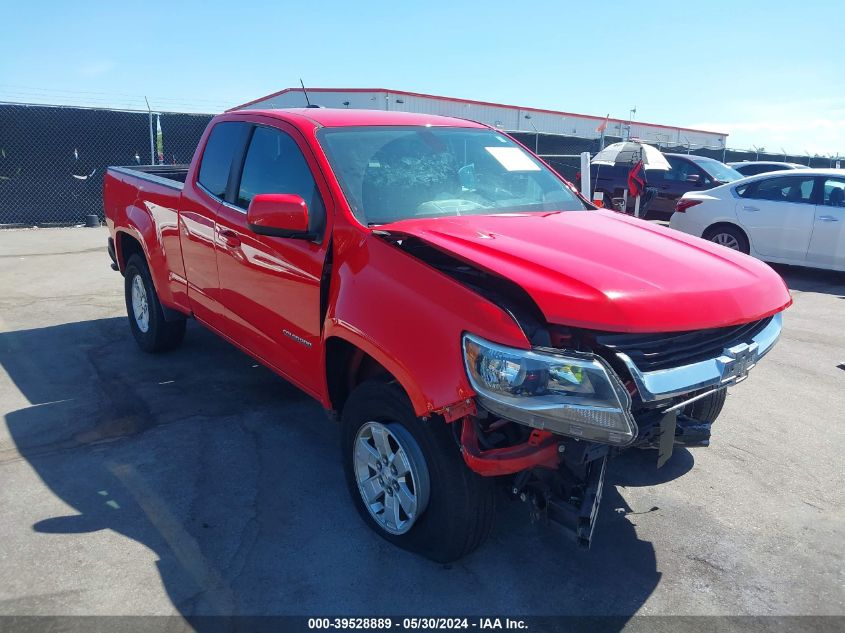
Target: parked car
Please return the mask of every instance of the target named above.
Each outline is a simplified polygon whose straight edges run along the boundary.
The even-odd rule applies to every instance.
[[[608,458],[629,447],[657,448],[658,465],[670,457],[673,445],[708,445],[711,425],[723,406],[727,387],[741,381],[776,342],[790,297],[782,279],[765,264],[652,224],[593,207],[541,161],[498,130],[465,120],[397,112],[315,109],[234,111],[212,119],[189,167],[110,168],[105,176],[104,201],[113,267],[123,274],[130,331],[143,351],[160,352],[179,346],[191,316],[318,400],[341,425],[343,467],[354,504],[366,524],[392,543],[445,563],[476,549],[489,533],[495,509],[494,482],[530,506],[531,517],[543,516],[563,526],[584,546],[591,541]],[[302,456],[284,454],[279,459],[302,462]]]
[[[728,163],[726,164],[744,176],[750,176],[768,172],[799,169],[808,169],[808,166],[796,163],[769,161],[742,161]]]
[[[674,211],[676,202],[685,192],[710,188],[740,179],[742,175],[726,165],[714,159],[693,155],[666,153],[664,155],[671,166],[670,171],[646,170],[647,185],[656,189],[656,193],[643,216],[649,219],[668,219]],[[591,167],[592,190],[604,193],[605,207],[610,207],[609,200],[622,197],[627,186],[628,166],[616,166],[612,167],[595,165]],[[634,200],[628,199],[627,213],[634,213]]]
[[[766,261],[845,271],[845,169],[803,169],[795,172],[773,172],[748,178],[703,192],[688,192],[679,201],[670,222],[671,228],[706,239]]]

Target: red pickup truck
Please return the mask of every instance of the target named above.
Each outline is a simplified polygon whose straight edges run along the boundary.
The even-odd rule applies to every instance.
[[[211,120],[190,166],[112,167],[105,176],[104,199],[113,267],[123,273],[130,328],[141,349],[156,353],[179,345],[191,316],[314,397],[342,424],[342,461],[352,498],[364,522],[389,541],[438,561],[454,561],[476,548],[488,534],[494,514],[494,483],[506,483],[506,492],[530,505],[531,513],[563,526],[581,545],[590,545],[608,458],[630,447],[657,448],[659,467],[676,445],[706,445],[729,386],[741,381],[780,336],[782,311],[792,302],[784,282],[766,264],[728,249],[644,221],[593,207],[534,155],[501,131],[470,121],[411,113],[312,109],[230,111]]]

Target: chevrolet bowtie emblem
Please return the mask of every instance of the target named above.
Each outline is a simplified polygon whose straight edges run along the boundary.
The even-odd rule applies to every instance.
[[[729,348],[725,348],[718,360],[720,367],[722,383],[731,382],[738,382],[746,378],[750,369],[756,364],[758,356],[758,343],[747,344],[743,343]]]

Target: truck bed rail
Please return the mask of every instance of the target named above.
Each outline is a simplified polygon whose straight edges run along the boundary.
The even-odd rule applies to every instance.
[[[178,190],[182,189],[189,170],[189,165],[185,164],[175,164],[173,165],[144,165],[122,166],[112,166],[108,167],[108,171],[131,176],[166,186]]]

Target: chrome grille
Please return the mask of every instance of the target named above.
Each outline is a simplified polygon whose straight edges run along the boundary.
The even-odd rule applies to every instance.
[[[594,340],[597,345],[613,353],[625,353],[640,371],[647,372],[678,367],[718,357],[725,348],[743,342],[748,342],[771,322],[772,316],[764,319],[736,326],[684,332],[635,334],[625,333],[597,333]]]

